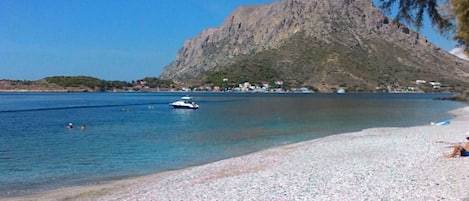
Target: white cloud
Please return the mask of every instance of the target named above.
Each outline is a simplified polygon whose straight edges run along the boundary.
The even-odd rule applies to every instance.
[[[450,53],[462,59],[469,61],[469,59],[468,55],[464,54],[463,49],[464,48],[455,48],[451,50]]]

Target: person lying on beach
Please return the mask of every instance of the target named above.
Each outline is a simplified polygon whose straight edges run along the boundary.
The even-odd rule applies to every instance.
[[[456,144],[454,147],[453,152],[445,156],[449,158],[452,157],[458,157],[456,156],[465,157],[469,157],[469,138],[469,134],[466,138],[468,141],[468,142],[466,142],[464,146],[460,144]]]

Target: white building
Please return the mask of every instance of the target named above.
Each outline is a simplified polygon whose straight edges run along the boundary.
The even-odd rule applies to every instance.
[[[416,84],[424,84],[427,82],[424,80],[416,80]]]

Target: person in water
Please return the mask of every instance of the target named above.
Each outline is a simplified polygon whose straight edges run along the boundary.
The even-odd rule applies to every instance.
[[[68,129],[72,129],[73,128],[73,124],[71,123],[70,122],[67,126]]]
[[[450,157],[458,157],[456,156],[465,157],[469,157],[469,132],[467,133],[466,134],[466,140],[468,140],[464,145],[458,144],[455,145],[452,153],[451,153],[445,156]]]
[[[86,126],[87,125],[83,124],[82,123],[81,130],[86,130]]]

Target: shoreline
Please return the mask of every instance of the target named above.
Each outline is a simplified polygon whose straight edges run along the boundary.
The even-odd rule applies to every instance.
[[[457,170],[469,166],[469,158],[444,158],[443,154],[451,151],[446,142],[464,142],[465,133],[469,131],[469,105],[451,112],[456,115],[448,126],[434,126],[428,125],[400,128],[371,128],[356,132],[339,134],[303,142],[281,146],[207,164],[171,171],[107,182],[95,185],[68,187],[19,197],[1,198],[0,200],[358,200],[368,199],[413,200],[456,200],[469,199],[469,172]]]

